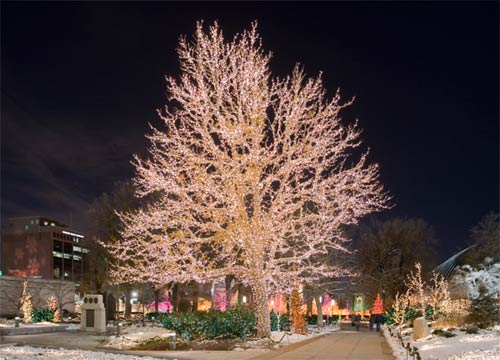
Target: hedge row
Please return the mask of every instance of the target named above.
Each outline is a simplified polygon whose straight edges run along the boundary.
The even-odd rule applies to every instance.
[[[52,322],[54,316],[55,310],[42,309],[38,309],[33,311],[32,316],[32,322],[36,323],[37,322],[44,322],[42,321]]]
[[[164,327],[175,332],[180,339],[185,340],[216,339],[225,339],[240,338],[245,339],[246,337],[255,333],[255,318],[253,313],[246,309],[238,308],[223,311],[213,310],[206,312],[196,312],[170,313],[163,316],[162,322]]]

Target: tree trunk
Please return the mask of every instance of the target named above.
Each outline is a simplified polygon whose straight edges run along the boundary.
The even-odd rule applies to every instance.
[[[238,283],[237,286],[238,297],[237,302],[238,306],[242,306],[243,304],[243,288],[242,284]],[[247,299],[246,299],[247,301],[249,300]]]
[[[257,337],[260,338],[268,337],[271,335],[269,311],[267,294],[266,287],[265,283],[263,279],[258,279],[252,283],[252,289],[255,307],[256,325]]]
[[[159,312],[158,306],[160,294],[160,289],[158,288],[159,289],[154,289],[154,312],[157,313]]]
[[[172,290],[171,302],[173,310],[176,312],[178,311],[179,299],[179,287],[177,283],[173,285]]]
[[[194,283],[193,298],[193,302],[192,311],[196,311],[198,310],[199,292],[199,286],[201,286],[197,283]]]
[[[232,306],[231,302],[232,298],[232,289],[231,284],[234,277],[235,276],[229,275],[225,277],[225,281],[226,297],[226,308],[230,308]]]
[[[323,321],[322,306],[322,302],[320,301],[320,297],[319,295],[315,295],[315,299],[317,310],[317,325],[318,327],[322,327],[323,325]]]
[[[127,290],[126,292],[125,303],[125,312],[124,314],[125,318],[129,318],[131,315],[132,310],[131,297],[131,290]]]
[[[313,296],[307,296],[306,304],[307,308],[306,313],[307,316],[311,316],[312,314],[312,306]]]
[[[211,283],[210,295],[211,293],[211,309],[214,310],[215,308],[215,285],[213,280]]]

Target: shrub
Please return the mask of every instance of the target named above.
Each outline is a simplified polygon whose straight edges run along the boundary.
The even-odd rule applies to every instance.
[[[160,321],[158,322],[163,322],[163,318],[167,315],[169,314],[165,313],[162,313],[150,312],[145,315],[145,318],[148,320],[152,320],[154,316],[154,319]]]
[[[279,319],[279,327],[280,331],[290,331],[291,329],[291,321],[289,315],[290,314],[282,314]]]
[[[338,321],[338,315],[329,316],[323,315],[323,321],[325,321],[327,325],[337,323]],[[306,321],[308,325],[317,325],[317,315],[310,315],[306,317]]]
[[[417,318],[422,316],[422,311],[412,308],[408,308],[406,311],[405,315],[405,319],[411,323]]]
[[[440,329],[438,329],[433,331],[433,335],[444,337],[448,338],[456,336],[456,334],[452,333],[452,332]]]
[[[477,334],[479,330],[478,327],[474,326],[469,326],[462,330],[464,331],[468,334]]]
[[[479,291],[479,295],[478,298],[472,300],[470,311],[470,313],[467,319],[470,322],[476,324],[480,328],[486,328],[492,326],[497,322],[500,317],[500,313],[499,300],[490,294],[487,294],[486,290],[482,287]]]
[[[432,327],[435,328],[439,329],[446,328],[458,328],[463,327],[466,322],[467,315],[456,315],[454,316],[443,316],[439,317],[436,321],[433,322]]]
[[[33,311],[32,316],[32,322],[41,322],[46,321],[50,322],[53,321],[54,314],[55,312],[54,310],[42,309],[38,309]]]
[[[186,340],[213,339],[223,339],[240,338],[245,339],[247,335],[255,333],[255,317],[251,311],[241,308],[228,309],[224,312],[217,310],[212,310],[208,312],[193,312],[165,314],[162,322],[165,328],[175,331],[179,338]]]
[[[272,311],[270,315],[271,331],[290,331],[291,327],[291,322],[288,314],[283,314],[279,316],[279,325],[278,322],[278,315],[273,312]]]
[[[308,325],[316,325],[317,323],[317,315],[309,315],[306,320]]]
[[[390,325],[392,324],[392,320],[391,315],[386,313],[387,314],[383,314],[381,315],[382,317],[382,323],[385,324]]]
[[[271,312],[270,317],[270,323],[271,331],[278,331],[278,316],[275,312]]]

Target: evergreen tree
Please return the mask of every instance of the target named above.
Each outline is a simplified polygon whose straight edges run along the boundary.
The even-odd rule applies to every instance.
[[[481,287],[479,290],[479,296],[472,300],[468,321],[472,322],[476,324],[481,328],[485,328],[493,325],[497,323],[500,318],[500,299],[496,296],[498,295],[488,294],[485,288]]]
[[[20,297],[21,310],[23,314],[23,322],[26,323],[31,323],[32,321],[33,309],[32,302],[31,300],[32,296],[28,294],[27,290],[28,286],[28,281],[24,279],[23,286],[23,290],[21,298]]]
[[[372,314],[376,315],[377,314],[383,314],[384,312],[383,303],[379,292],[377,295],[373,306],[372,313]]]
[[[294,288],[291,294],[291,309],[290,309],[292,321],[292,329],[294,333],[301,334],[306,334],[306,322],[302,307],[303,302],[298,289]]]

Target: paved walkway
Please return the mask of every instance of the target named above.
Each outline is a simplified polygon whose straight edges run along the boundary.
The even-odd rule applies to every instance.
[[[278,360],[313,360],[356,359],[365,360],[394,359],[390,349],[383,336],[375,331],[371,332],[366,329],[362,329],[358,332],[345,329],[345,330],[322,336],[304,345],[295,348],[292,346],[288,347],[252,358],[252,360],[265,360],[269,359]]]
[[[364,328],[357,332],[349,325],[342,330],[290,345],[274,351],[165,351],[115,352],[129,354],[139,354],[168,359],[203,360],[327,360],[348,359],[371,360],[394,359],[389,347],[381,333],[371,332]],[[5,336],[0,343],[16,343],[43,346],[49,346],[75,348],[90,350],[103,351],[98,345],[103,337],[87,335],[83,337],[77,333],[71,334],[67,333],[63,336],[54,333],[47,334],[16,336]]]

